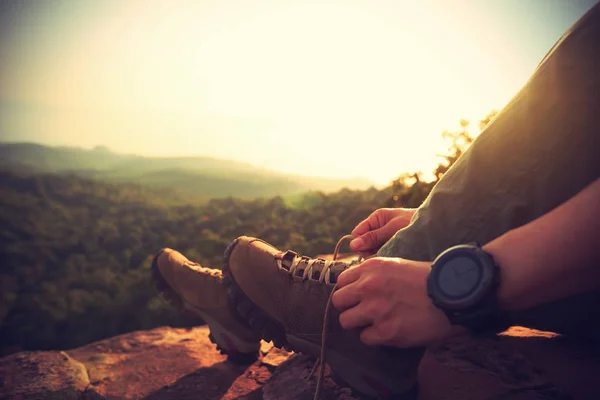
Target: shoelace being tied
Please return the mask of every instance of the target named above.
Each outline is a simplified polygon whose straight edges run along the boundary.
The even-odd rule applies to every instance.
[[[337,281],[336,281],[327,302],[324,315],[321,339],[321,347],[320,356],[306,379],[310,379],[313,375],[317,367],[320,366],[315,392],[314,400],[319,399],[323,384],[326,361],[326,352],[328,329],[329,316],[332,303],[332,298],[337,288]],[[328,261],[313,259],[306,261],[306,267],[302,274],[302,280],[312,276],[313,268],[316,263],[324,263],[320,272],[318,282],[323,283],[326,279],[330,282],[330,268],[335,265],[341,246],[346,240],[351,240],[355,237],[351,235],[344,235],[337,243],[334,252],[332,261]],[[304,261],[302,257],[295,257],[292,262],[288,270],[291,276],[295,275],[299,265]],[[277,260],[280,267],[282,267],[282,260]],[[362,256],[359,256],[358,262],[362,261]]]

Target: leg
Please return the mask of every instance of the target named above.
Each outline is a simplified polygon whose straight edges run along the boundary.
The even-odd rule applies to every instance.
[[[433,260],[440,252],[453,245],[474,241],[485,243],[548,212],[577,193],[600,175],[600,160],[597,149],[600,133],[600,74],[600,5],[596,5],[565,35],[543,61],[527,84],[477,139],[468,150],[442,178],[415,215],[410,226],[397,233],[379,252],[379,256],[394,256],[417,260]],[[535,310],[524,311],[514,315],[514,323],[562,332],[574,332],[579,325],[587,334],[591,324],[596,324],[595,330],[600,336],[600,293],[567,300]],[[555,317],[559,311],[560,321]]]

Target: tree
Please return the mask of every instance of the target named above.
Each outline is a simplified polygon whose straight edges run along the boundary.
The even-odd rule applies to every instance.
[[[470,121],[463,119],[459,120],[460,129],[455,132],[445,131],[442,133],[442,137],[450,142],[448,149],[448,153],[442,156],[445,160],[445,162],[439,164],[434,171],[435,181],[439,181],[441,178],[468,148],[475,139],[469,131]],[[479,131],[476,136],[485,130],[498,113],[496,110],[491,110],[484,118],[480,120],[478,125]]]

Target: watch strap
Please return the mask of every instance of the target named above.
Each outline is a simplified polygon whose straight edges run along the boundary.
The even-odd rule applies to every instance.
[[[451,324],[463,326],[467,328],[474,334],[480,334],[492,332],[501,332],[507,329],[510,325],[507,316],[499,311],[499,305],[495,292],[490,292],[476,307],[465,310],[457,311],[443,310]]]

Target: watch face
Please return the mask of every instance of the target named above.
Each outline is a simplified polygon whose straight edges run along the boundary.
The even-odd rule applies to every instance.
[[[470,257],[460,255],[447,261],[443,266],[438,276],[438,286],[442,293],[449,297],[460,298],[468,295],[478,287],[482,277],[480,268],[477,262]]]

